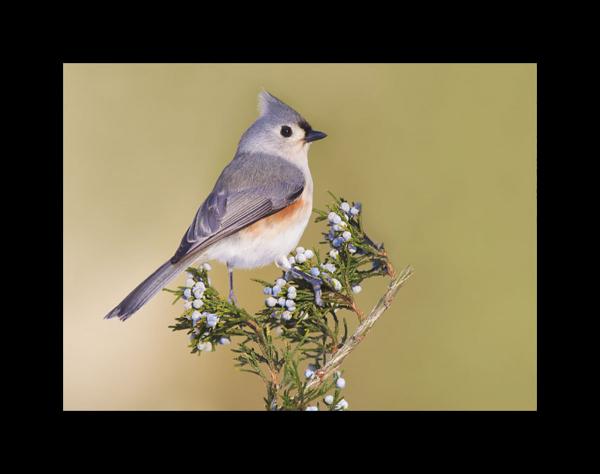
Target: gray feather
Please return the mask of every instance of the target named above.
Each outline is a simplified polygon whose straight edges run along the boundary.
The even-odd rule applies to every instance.
[[[200,207],[174,256],[140,284],[118,305],[104,317],[108,319],[116,317],[125,321],[165,286],[170,281],[196,260],[201,252],[209,246],[251,224],[288,206],[300,196],[304,187],[304,177],[301,170],[283,159],[274,156],[259,154],[240,154],[224,169],[211,193]]]
[[[109,319],[117,317],[123,321],[127,319],[140,308],[166,285],[171,280],[185,269],[191,263],[190,259],[185,259],[173,265],[170,261],[166,262],[140,284],[118,305],[109,312],[104,319]]]
[[[251,154],[241,153],[224,169],[211,193],[197,212],[192,223],[183,237],[179,247],[170,261],[175,263],[185,256],[198,252],[245,227],[290,205],[301,195],[305,184],[304,176],[300,169],[284,159],[271,155],[255,153]]]

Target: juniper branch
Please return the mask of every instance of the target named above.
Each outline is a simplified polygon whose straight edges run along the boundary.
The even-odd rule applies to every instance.
[[[403,269],[399,276],[390,282],[387,292],[383,295],[379,301],[358,327],[355,332],[324,366],[316,372],[315,376],[307,384],[305,390],[313,389],[318,387],[339,368],[345,359],[358,345],[363,339],[379,318],[389,307],[398,291],[413,274],[413,268],[409,265]]]
[[[236,365],[243,371],[259,375],[266,385],[265,407],[269,410],[319,410],[319,404],[308,406],[311,402],[321,398],[327,407],[334,411],[347,409],[348,403],[342,398],[341,391],[345,384],[340,368],[344,360],[358,345],[389,306],[397,292],[412,275],[413,270],[409,265],[397,276],[382,243],[378,244],[367,236],[362,226],[360,203],[354,202],[351,207],[348,201],[334,196],[335,202],[327,207],[327,211],[315,210],[317,223],[327,219],[328,231],[323,234],[330,249],[323,257],[317,249],[296,248],[296,256],[284,256],[276,262],[283,274],[273,283],[258,281],[264,285],[265,307],[252,315],[244,309],[225,301],[211,284],[207,272],[212,268],[206,263],[197,269],[190,266],[185,286],[170,291],[184,300],[184,310],[172,330],[187,330],[192,353],[213,352],[218,345],[231,343],[232,337],[243,337],[234,350]],[[359,309],[354,295],[361,291],[360,282],[374,276],[387,276],[392,279],[387,291],[367,316]],[[349,338],[346,318],[337,314],[340,310],[354,311],[359,317],[359,326]],[[300,364],[312,360],[302,375]],[[273,337],[285,344],[277,344]],[[324,395],[333,389],[333,394]]]

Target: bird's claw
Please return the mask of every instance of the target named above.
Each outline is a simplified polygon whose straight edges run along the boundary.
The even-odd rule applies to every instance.
[[[292,267],[291,269],[286,272],[286,275],[301,279],[305,281],[311,285],[314,293],[315,304],[321,307],[325,305],[322,299],[322,292],[321,287],[322,281],[318,278],[296,268]]]
[[[232,288],[229,292],[228,301],[229,303],[234,305],[237,306],[237,299],[234,293],[233,289]]]
[[[324,307],[324,303],[321,297],[321,291],[320,287],[318,288],[313,288],[315,292],[315,304],[320,307]]]

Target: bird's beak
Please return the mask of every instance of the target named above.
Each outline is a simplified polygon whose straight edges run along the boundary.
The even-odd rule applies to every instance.
[[[304,137],[305,142],[311,142],[322,139],[328,136],[327,135],[327,134],[323,132],[314,130],[309,130],[311,131],[307,132],[305,138]]]

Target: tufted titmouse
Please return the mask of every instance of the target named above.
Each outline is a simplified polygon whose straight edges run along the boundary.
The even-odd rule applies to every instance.
[[[229,301],[236,302],[233,290],[233,268],[254,268],[266,265],[287,254],[297,245],[308,223],[312,209],[313,183],[307,160],[310,143],[326,137],[325,133],[314,130],[300,114],[264,90],[259,95],[260,116],[242,135],[233,160],[223,170],[212,191],[200,207],[174,255],[139,285],[118,305],[107,314],[106,318],[128,319],[172,279],[191,265],[200,261],[217,260],[227,265],[230,285]]]

